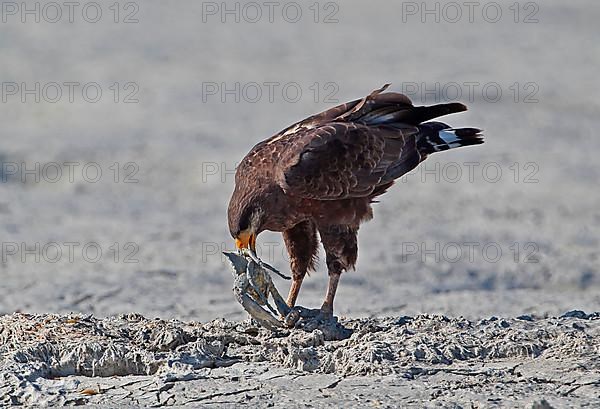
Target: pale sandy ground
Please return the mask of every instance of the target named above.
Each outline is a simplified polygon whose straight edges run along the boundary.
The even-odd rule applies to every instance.
[[[54,405],[100,404],[157,406],[212,405],[235,407],[244,404],[254,407],[459,407],[524,406],[539,409],[600,404],[597,394],[600,372],[597,360],[599,341],[599,314],[588,315],[575,310],[560,318],[540,319],[524,316],[514,319],[491,318],[474,322],[461,318],[428,315],[381,319],[344,320],[345,324],[355,332],[344,341],[329,341],[320,329],[309,333],[300,330],[273,333],[250,324],[218,320],[209,323],[151,320],[132,314],[103,319],[74,315],[67,316],[14,314],[0,317],[1,362],[0,404],[16,403]]]
[[[139,2],[138,24],[113,23],[114,13],[103,2],[103,17],[96,25],[84,21],[79,10],[74,23],[22,22],[10,14],[0,25],[0,81],[42,87],[51,82],[98,82],[104,93],[99,103],[84,102],[79,90],[71,104],[66,94],[58,103],[20,103],[20,93],[1,102],[0,175],[0,229],[3,249],[0,267],[0,313],[84,313],[102,317],[136,312],[152,318],[207,322],[216,318],[238,321],[246,317],[231,295],[231,276],[218,250],[232,248],[224,214],[233,183],[232,168],[253,144],[295,121],[334,104],[326,99],[333,81],[339,102],[359,97],[389,81],[399,91],[416,81],[423,93],[437,84],[459,83],[470,112],[447,118],[448,123],[484,127],[486,145],[433,156],[426,164],[435,174],[418,171],[390,191],[375,208],[375,219],[361,229],[358,270],[344,275],[336,304],[338,313],[349,318],[439,314],[452,318],[463,316],[475,323],[495,315],[510,320],[524,314],[534,317],[541,331],[553,329],[552,319],[570,310],[600,311],[598,249],[600,217],[598,185],[600,141],[596,134],[600,121],[598,6],[591,1],[538,2],[537,23],[522,22],[534,9],[521,3],[518,24],[509,3],[502,3],[503,16],[498,23],[486,23],[479,8],[470,24],[467,9],[458,23],[409,16],[404,23],[400,1],[338,2],[337,23],[315,23],[313,11],[305,4],[300,22],[286,23],[278,8],[271,24],[266,13],[258,24],[211,16],[202,22],[202,2]],[[469,384],[471,377],[448,373],[448,385],[429,373],[414,380],[371,374],[342,383],[345,399],[366,391],[389,406],[398,406],[398,396],[430,405],[522,406],[543,398],[556,407],[595,405],[599,392],[590,386],[567,398],[550,386],[525,392],[519,383],[504,388],[496,400]],[[270,103],[265,86],[258,102],[202,94],[204,83],[298,83],[303,94],[297,103],[284,100],[280,87]],[[317,385],[330,380],[303,372],[274,389],[272,402],[284,396],[298,405],[320,396]],[[582,383],[597,380],[597,344],[570,362],[554,361],[560,374],[580,362]],[[318,273],[307,279],[299,300],[302,305],[318,307],[326,287],[323,262]],[[285,271],[287,261],[278,235],[265,233],[259,238],[263,258]],[[23,170],[54,163],[78,162],[72,184],[65,168],[55,184],[49,167],[37,183],[30,174],[22,183]],[[115,103],[111,84],[137,83],[139,103]],[[200,381],[176,384],[189,395],[211,393],[215,385]],[[82,166],[93,163],[103,171],[101,181],[92,184],[81,177]],[[483,84],[498,83],[503,95],[496,103],[482,95]],[[103,250],[98,262],[81,248],[94,242]],[[546,365],[531,357],[517,362],[542,372]],[[264,364],[236,364],[228,370],[260,371]],[[425,103],[435,103],[454,93],[428,93]],[[40,380],[43,389],[71,379]],[[439,258],[413,248],[433,249],[440,245]],[[14,253],[14,243],[40,251]],[[466,83],[479,82],[471,101]],[[321,2],[320,21],[333,10]],[[85,385],[98,383],[98,378],[77,378]],[[63,251],[57,262],[51,262],[57,246]],[[469,162],[479,162],[470,181]],[[77,243],[71,260],[66,243]],[[463,175],[453,184],[457,164]],[[130,12],[122,2],[120,19]],[[473,258],[466,243],[476,243]],[[321,90],[315,103],[313,83]],[[443,398],[428,392],[443,389]],[[286,282],[276,281],[283,293]],[[498,247],[503,255],[493,261]],[[454,258],[457,247],[464,257]],[[520,91],[515,103],[515,82]],[[121,89],[119,101],[129,92]],[[115,162],[120,171],[115,182]]]

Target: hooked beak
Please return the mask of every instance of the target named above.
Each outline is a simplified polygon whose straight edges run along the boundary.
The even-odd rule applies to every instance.
[[[247,248],[255,252],[256,250],[256,234],[244,231],[246,232],[241,232],[239,236],[235,238],[235,242],[237,249]]]

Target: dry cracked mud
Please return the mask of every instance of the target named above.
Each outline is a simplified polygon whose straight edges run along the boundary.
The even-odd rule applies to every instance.
[[[177,406],[216,403],[224,406],[246,404],[256,407],[315,407],[329,405],[395,407],[471,407],[474,401],[480,407],[513,407],[552,408],[600,405],[600,314],[572,311],[556,318],[524,316],[509,319],[493,317],[476,322],[439,315],[424,315],[369,319],[341,319],[342,324],[354,331],[351,337],[342,341],[327,341],[322,331],[291,330],[274,333],[256,326],[250,320],[236,322],[220,319],[205,323],[151,319],[135,314],[98,318],[88,315],[34,315],[17,313],[0,317],[0,404],[111,405]]]

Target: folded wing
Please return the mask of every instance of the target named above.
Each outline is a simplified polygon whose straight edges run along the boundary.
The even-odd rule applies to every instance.
[[[408,97],[398,93],[382,93],[387,85],[362,99],[344,104],[308,118],[288,128],[266,142],[271,143],[285,138],[286,148],[278,163],[277,179],[281,187],[290,195],[321,200],[337,200],[350,198],[374,196],[387,187],[397,178],[413,169],[430,153],[454,147],[483,142],[477,129],[469,128],[454,130],[439,122],[420,125],[421,122],[451,113],[464,111],[467,107],[458,103],[443,104],[426,107],[414,107]]]

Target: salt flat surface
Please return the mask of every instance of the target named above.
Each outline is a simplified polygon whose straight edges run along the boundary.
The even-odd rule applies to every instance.
[[[344,341],[327,341],[319,328],[310,333],[298,329],[273,333],[249,323],[218,320],[207,323],[155,320],[132,314],[102,319],[78,315],[6,315],[0,319],[0,360],[2,404],[45,404],[49,405],[106,404],[156,406],[196,404],[248,404],[254,407],[298,407],[303,399],[307,405],[380,406],[416,405],[426,401],[429,406],[467,405],[474,400],[490,405],[539,407],[550,400],[556,408],[575,404],[597,406],[600,402],[596,394],[600,375],[597,354],[599,345],[600,315],[573,311],[559,318],[537,319],[528,315],[513,319],[491,318],[477,322],[437,315],[342,321],[354,333]]]

